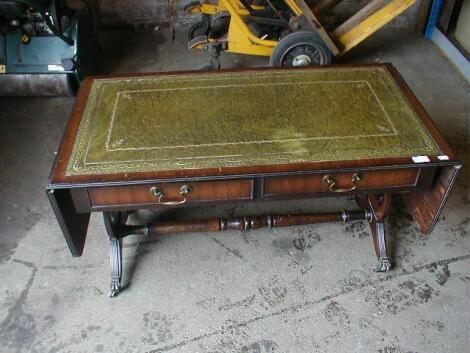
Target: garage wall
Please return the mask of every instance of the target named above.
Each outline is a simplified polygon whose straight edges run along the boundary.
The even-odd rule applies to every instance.
[[[184,5],[194,0],[92,0],[94,6],[98,13],[98,19],[101,27],[106,28],[137,27],[148,27],[154,25],[161,25],[168,24],[170,20],[170,7],[173,8],[174,18],[177,25],[183,25],[190,21],[190,17],[182,11]],[[334,8],[334,14],[341,18],[346,18],[354,13],[371,0],[345,0]],[[393,26],[413,29],[416,23],[419,4],[419,1],[402,16],[394,20],[392,24]]]
[[[170,15],[170,11],[169,11],[171,0],[96,0],[99,13],[100,23],[103,27],[137,26],[142,26],[148,24],[160,24],[169,22]]]

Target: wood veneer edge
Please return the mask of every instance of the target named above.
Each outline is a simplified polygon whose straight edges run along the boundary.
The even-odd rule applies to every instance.
[[[81,120],[93,82],[92,77],[86,77],[82,83],[73,106],[65,131],[59,145],[57,155],[54,161],[48,181],[48,189],[57,180],[62,178],[58,174],[64,175],[66,166],[70,158],[71,153]]]
[[[407,99],[424,124],[426,128],[443,153],[448,156],[450,160],[460,163],[452,149],[444,138],[441,132],[424,107],[398,71],[392,64],[387,63],[386,68],[395,80],[401,89]]]

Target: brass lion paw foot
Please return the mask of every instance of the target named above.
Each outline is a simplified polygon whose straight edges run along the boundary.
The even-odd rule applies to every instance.
[[[376,267],[374,267],[373,271],[379,273],[384,272],[388,272],[391,268],[392,267],[390,262],[388,258],[382,258],[384,259],[380,259]]]

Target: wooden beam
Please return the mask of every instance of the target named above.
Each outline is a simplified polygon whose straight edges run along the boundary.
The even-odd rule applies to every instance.
[[[342,46],[342,50],[341,55],[345,53],[363,41],[416,3],[417,0],[374,0],[361,10],[333,31],[331,35],[338,44]]]
[[[335,6],[339,3],[343,1],[344,0],[319,0],[312,6],[312,10],[314,13],[318,13],[326,10]]]
[[[393,0],[373,0],[351,17],[333,31],[333,32],[336,37],[340,37],[351,30],[356,27],[364,20],[372,14]]]

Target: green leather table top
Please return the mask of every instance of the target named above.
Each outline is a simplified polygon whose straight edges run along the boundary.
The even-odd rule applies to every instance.
[[[440,150],[388,71],[381,67],[364,68],[343,68],[234,72],[223,72],[215,74],[190,74],[126,78],[94,79],[65,175],[83,175],[262,165],[308,162],[440,155]]]

